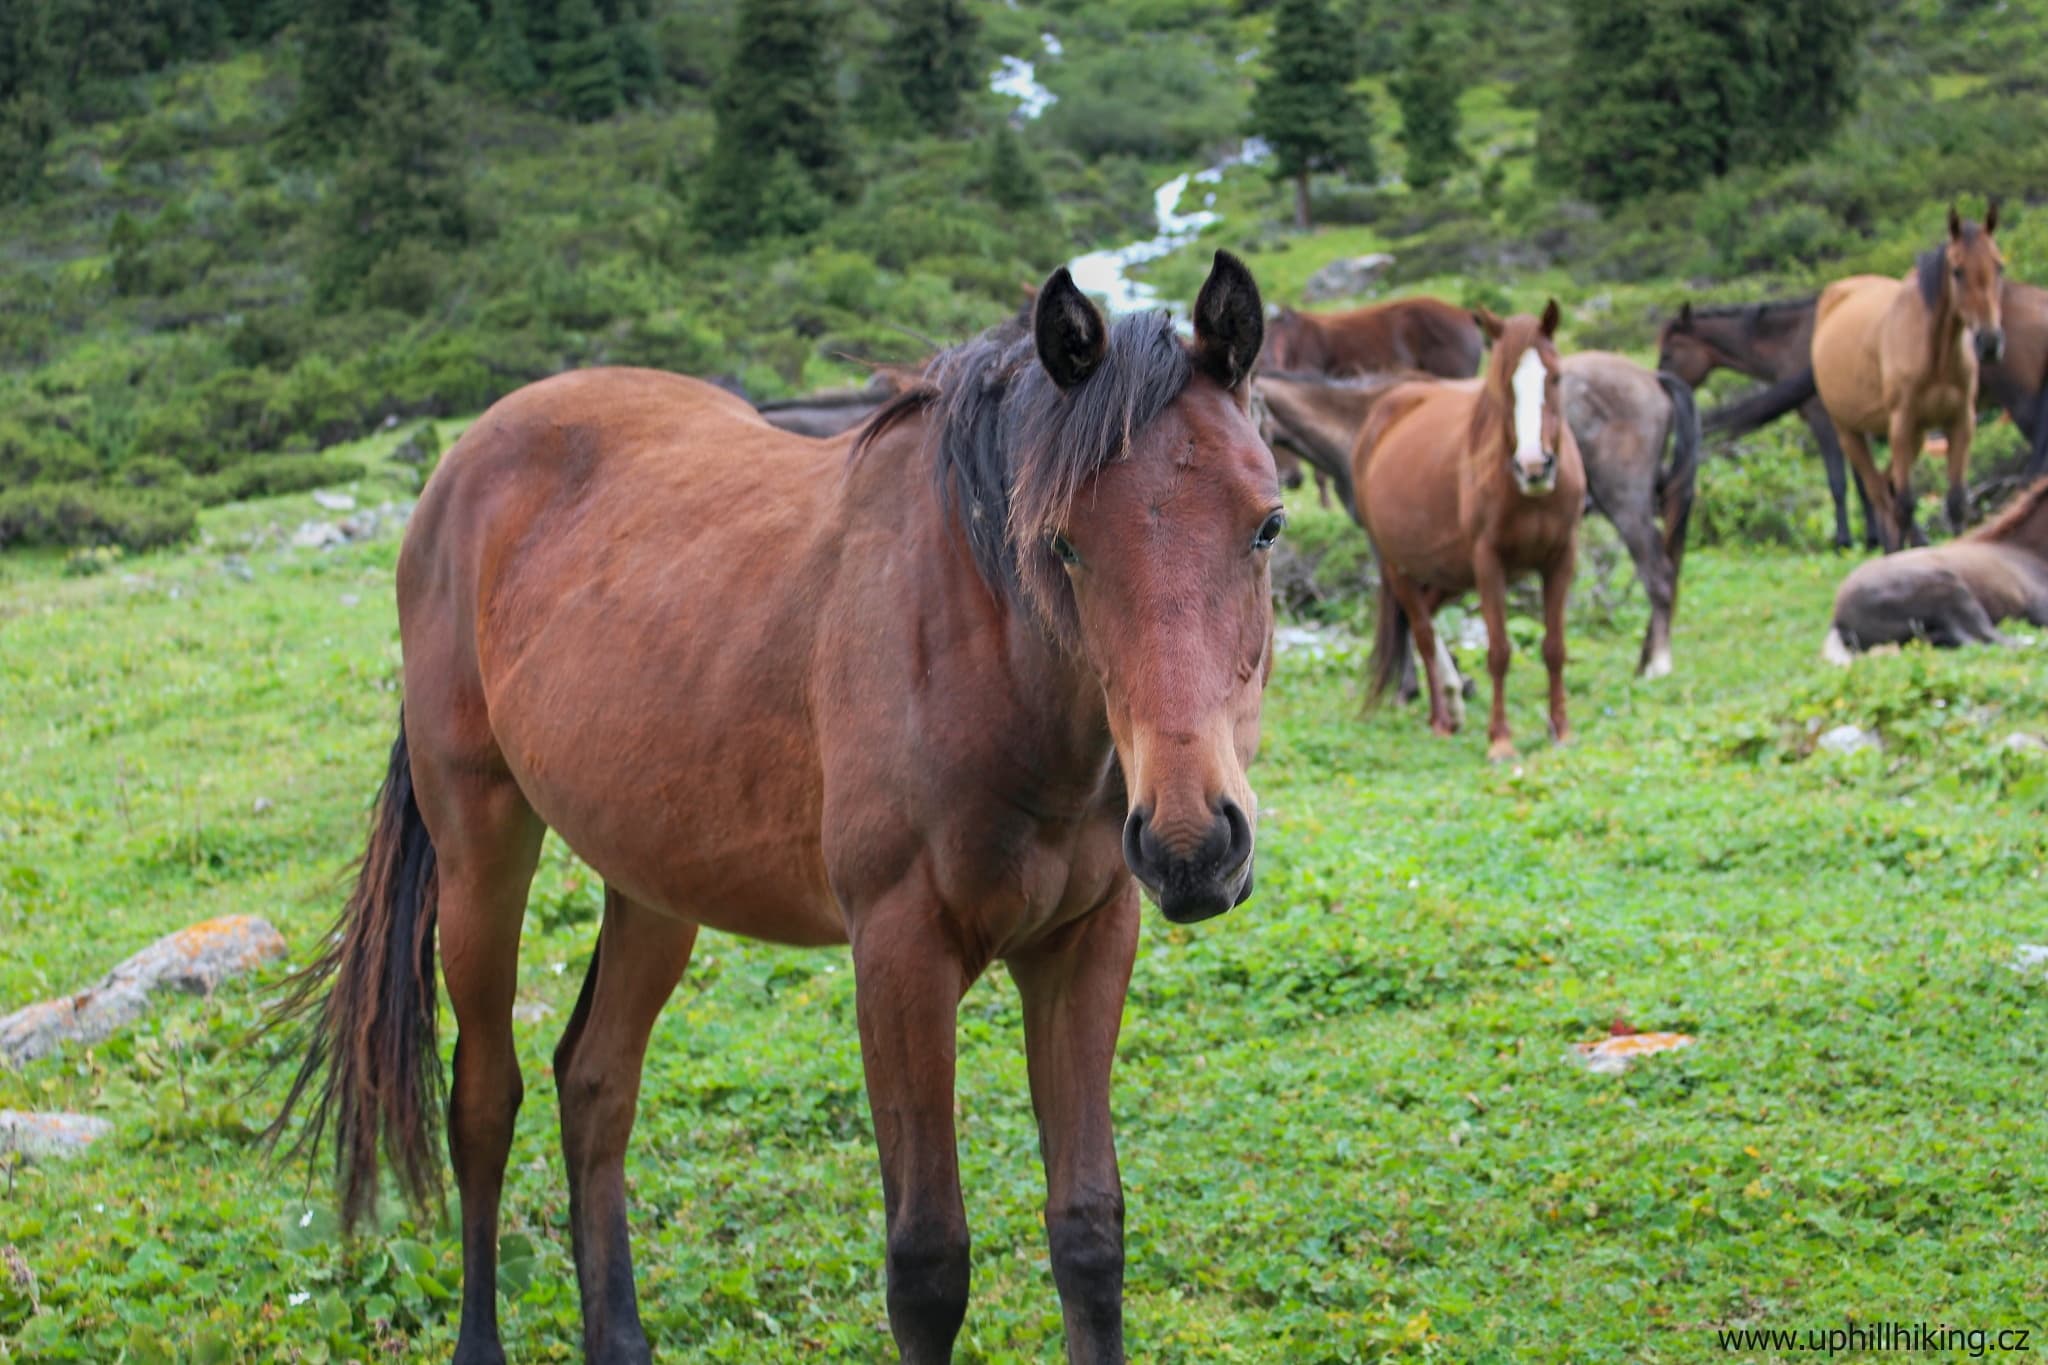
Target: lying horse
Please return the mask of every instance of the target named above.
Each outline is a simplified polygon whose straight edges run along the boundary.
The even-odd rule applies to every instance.
[[[1966,536],[1939,547],[1915,549],[1864,563],[1847,576],[1837,593],[1832,624],[1822,652],[1830,662],[1847,664],[1856,653],[1881,645],[1921,639],[1939,647],[2008,642],[1995,626],[2001,620],[2019,618],[2037,626],[2048,626],[2048,477],[2022,490],[1990,520]]]
[[[1367,701],[1376,701],[1401,674],[1411,628],[1428,680],[1431,729],[1446,736],[1459,728],[1461,685],[1432,622],[1438,606],[1476,587],[1488,632],[1488,667],[1493,686],[1488,758],[1502,761],[1514,753],[1505,711],[1504,683],[1512,652],[1505,621],[1508,574],[1533,569],[1541,574],[1545,625],[1542,651],[1549,677],[1549,730],[1560,743],[1570,738],[1562,673],[1565,664],[1564,613],[1587,486],[1579,452],[1563,412],[1559,358],[1552,342],[1560,312],[1552,299],[1540,320],[1524,314],[1502,321],[1485,312],[1478,316],[1495,340],[1488,371],[1480,381],[1410,381],[1390,389],[1374,406],[1352,452],[1352,480],[1356,505],[1381,568],[1381,585]]]
[[[1691,390],[1675,376],[1659,374],[1609,352],[1581,352],[1560,360],[1566,417],[1578,445],[1593,506],[1613,524],[1628,549],[1652,609],[1637,670],[1649,679],[1671,671],[1671,624],[1694,490],[1700,435]],[[1268,439],[1277,448],[1291,448],[1337,485],[1345,506],[1357,516],[1349,468],[1350,454],[1375,401],[1396,384],[1420,377],[1411,374],[1342,380],[1263,372],[1254,380],[1254,392],[1273,417]]]
[[[1922,254],[1905,279],[1858,275],[1827,286],[1817,306],[1812,352],[1815,384],[1847,457],[1869,495],[1887,553],[1917,537],[1911,476],[1926,434],[1937,428],[1946,432],[1948,475],[1947,514],[1954,528],[1966,525],[1968,508],[1964,480],[1975,427],[1979,363],[2000,360],[2004,351],[1999,288],[2004,263],[1993,238],[1998,219],[1994,202],[1982,226],[1964,221],[1950,208],[1947,242]],[[1880,473],[1869,448],[1872,437],[1885,437],[1890,445],[1890,474]]]
[[[1221,914],[1251,894],[1256,803],[1246,779],[1273,657],[1269,551],[1285,522],[1272,460],[1245,413],[1264,312],[1243,264],[1219,252],[1184,344],[1161,313],[1104,321],[1062,268],[1041,291],[1028,335],[995,334],[947,352],[855,434],[824,442],[775,431],[739,398],[681,376],[618,368],[567,374],[523,388],[484,413],[440,464],[411,521],[396,572],[406,691],[370,846],[335,939],[290,997],[314,1031],[290,1099],[314,1098],[310,1142],[332,1121],[344,1222],[372,1210],[382,1146],[408,1195],[429,1203],[438,1189],[435,935],[459,1033],[448,1113],[465,1266],[456,1362],[502,1362],[495,1299],[500,1194],[522,1086],[512,1026],[522,916],[544,832],[551,828],[605,879],[604,916],[587,978],[554,1057],[587,1358],[647,1363],[631,1265],[623,1165],[651,1029],[703,926],[792,945],[847,944],[884,1192],[888,1318],[902,1361],[946,1362],[968,1304],[969,1247],[954,1133],[955,1024],[962,995],[998,959],[1016,981],[1047,1186],[1046,1225],[1071,1362],[1122,1362],[1123,1205],[1112,1133],[1110,1069],[1138,936],[1141,884],[1177,924]]]

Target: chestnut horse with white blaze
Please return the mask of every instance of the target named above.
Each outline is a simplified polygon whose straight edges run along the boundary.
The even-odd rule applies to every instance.
[[[1521,314],[1503,321],[1482,309],[1475,314],[1494,339],[1491,363],[1478,381],[1415,381],[1382,395],[1358,436],[1352,460],[1359,515],[1376,551],[1382,578],[1370,672],[1369,702],[1399,680],[1411,630],[1426,673],[1432,730],[1452,735],[1462,721],[1461,683],[1432,622],[1442,604],[1477,588],[1488,633],[1488,667],[1492,685],[1488,758],[1500,760],[1514,756],[1503,691],[1512,651],[1505,620],[1508,575],[1532,569],[1541,575],[1545,628],[1542,651],[1549,677],[1549,729],[1559,743],[1569,740],[1563,673],[1565,662],[1564,614],[1586,494],[1586,477],[1575,438],[1564,415],[1560,360],[1553,340],[1561,315],[1553,299],[1540,318]]]
[[[1105,321],[1062,268],[1041,291],[1029,329],[1004,328],[946,353],[856,433],[820,442],[775,431],[741,400],[690,378],[623,368],[572,373],[523,388],[488,411],[447,455],[417,506],[397,568],[405,701],[364,869],[329,951],[297,984],[314,1040],[292,1092],[334,1128],[342,1209],[349,1222],[374,1208],[380,1146],[415,1199],[436,1194],[435,943],[459,1030],[447,1120],[463,1228],[460,1365],[503,1362],[494,1300],[500,1192],[522,1086],[511,1027],[521,922],[544,831],[551,828],[605,880],[605,910],[591,966],[554,1058],[588,1360],[648,1362],[630,1261],[623,1163],[651,1027],[684,970],[700,926],[795,945],[848,944],[884,1194],[888,1319],[902,1361],[948,1361],[969,1297],[969,1239],[954,1138],[955,1023],[962,994],[997,960],[1016,980],[1047,1185],[1045,1220],[1070,1362],[1122,1362],[1123,1203],[1112,1131],[1109,1073],[1139,930],[1141,884],[1178,924],[1221,914],[1251,894],[1256,806],[1247,778],[1273,655],[1269,550],[1285,522],[1273,462],[1246,413],[1264,312],[1244,265],[1219,252],[1183,343],[1162,313]]]
[[[1959,531],[1967,521],[1968,503],[1965,476],[1975,425],[1980,363],[2000,360],[2004,349],[2001,315],[2002,257],[1993,239],[1999,211],[1993,202],[1981,227],[1950,210],[1946,242],[1922,254],[1906,277],[1857,276],[1831,283],[1819,298],[1811,347],[1815,384],[1846,455],[1869,496],[1886,552],[1917,538],[1911,475],[1928,432],[1941,429],[1947,436],[1948,518]],[[1869,444],[1880,436],[1890,443],[1889,476],[1877,468]]]

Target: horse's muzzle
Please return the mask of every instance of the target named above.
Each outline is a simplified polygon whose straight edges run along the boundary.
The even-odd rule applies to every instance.
[[[1156,837],[1149,824],[1149,813],[1141,808],[1132,810],[1124,829],[1123,848],[1128,866],[1171,922],[1183,924],[1198,922],[1222,914],[1248,899],[1254,885],[1254,853],[1252,827],[1241,806],[1224,797],[1214,823],[1192,853],[1178,853]]]
[[[1978,357],[1981,363],[1996,364],[2003,360],[2005,349],[2005,336],[2001,327],[1993,329],[1980,329],[1976,335],[1976,346]]]
[[[1556,451],[1542,451],[1540,460],[1531,460],[1519,455],[1510,464],[1517,489],[1525,496],[1545,496],[1554,490],[1557,482],[1558,458]]]

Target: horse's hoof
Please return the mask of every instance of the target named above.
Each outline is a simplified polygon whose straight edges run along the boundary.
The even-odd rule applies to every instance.
[[[1550,737],[1556,745],[1563,746],[1570,745],[1572,738],[1572,732],[1568,725],[1561,728],[1553,725],[1550,728]]]
[[[1487,756],[1489,762],[1500,763],[1513,761],[1517,756],[1516,751],[1511,741],[1507,739],[1494,740],[1489,746]]]
[[[1449,722],[1439,719],[1434,719],[1430,727],[1433,734],[1440,737],[1451,737],[1457,733],[1458,726],[1456,722]]]
[[[1659,648],[1641,665],[1640,676],[1645,680],[1655,680],[1668,676],[1673,670],[1672,658],[1668,648]]]

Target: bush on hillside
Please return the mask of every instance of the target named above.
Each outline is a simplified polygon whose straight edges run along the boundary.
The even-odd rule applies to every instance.
[[[356,461],[310,455],[279,455],[243,460],[197,482],[197,494],[208,505],[304,491],[362,478],[365,466]]]
[[[83,546],[114,545],[132,553],[178,543],[190,537],[196,528],[197,504],[185,495],[165,489],[123,489],[72,483],[40,485],[0,492],[0,549],[16,546]]]

